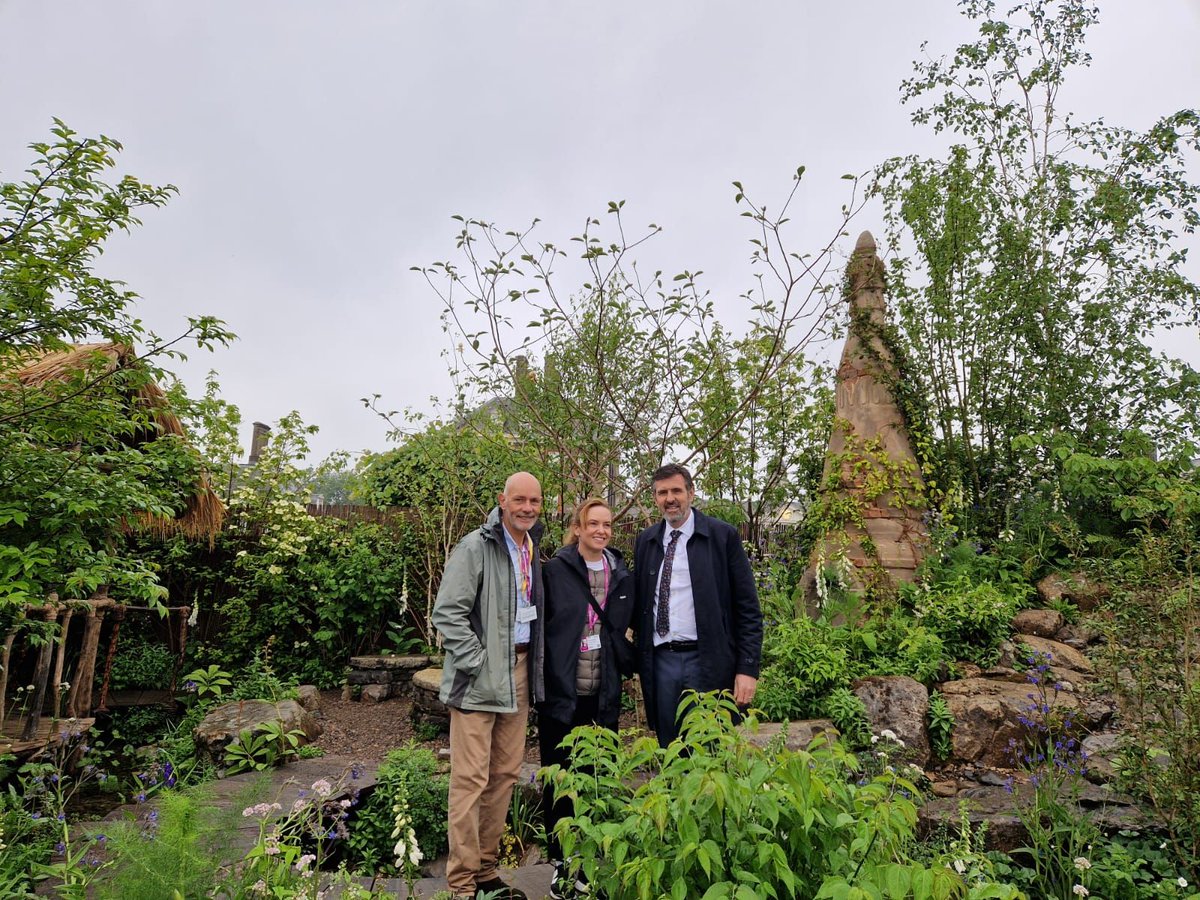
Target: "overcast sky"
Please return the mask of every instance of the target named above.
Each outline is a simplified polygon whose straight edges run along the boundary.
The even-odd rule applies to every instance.
[[[814,249],[836,228],[849,173],[861,173],[888,156],[938,150],[929,131],[911,126],[897,91],[924,39],[938,56],[974,33],[951,0],[867,0],[857,3],[680,1],[635,3],[253,0],[194,3],[109,0],[0,0],[0,178],[15,179],[31,158],[26,144],[47,138],[54,115],[82,134],[105,133],[124,142],[121,171],[181,189],[165,209],[147,211],[142,228],[110,245],[102,269],[142,295],[141,316],[162,336],[182,331],[187,315],[212,314],[225,319],[241,340],[216,354],[196,353],[178,371],[196,393],[211,367],[247,421],[272,421],[293,408],[321,429],[314,450],[383,448],[385,428],[357,399],[378,392],[390,408],[429,408],[429,396],[449,394],[437,297],[410,267],[454,257],[455,213],[517,227],[542,218],[537,234],[561,245],[612,200],[626,199],[626,221],[665,228],[645,250],[644,265],[665,270],[700,269],[724,316],[745,320],[737,296],[751,286],[746,220],[739,217],[729,182],[740,179],[755,196],[773,203],[785,194],[797,165],[808,166],[792,236],[793,248]],[[1108,0],[1089,42],[1094,67],[1069,82],[1064,104],[1082,116],[1143,129],[1160,115],[1200,103],[1200,0]],[[1200,346],[1194,334],[1172,336],[1171,351],[1197,362]],[[856,219],[845,251],[862,228],[883,232],[877,209]]]

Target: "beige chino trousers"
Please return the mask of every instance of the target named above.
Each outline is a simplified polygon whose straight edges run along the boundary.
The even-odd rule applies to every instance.
[[[524,759],[529,708],[528,669],[527,650],[517,654],[514,676],[518,710],[513,713],[494,713],[450,708],[450,735],[451,767],[448,808],[449,852],[446,874],[449,890],[456,895],[469,895],[475,892],[477,883],[498,877],[499,846],[507,818],[513,789]]]

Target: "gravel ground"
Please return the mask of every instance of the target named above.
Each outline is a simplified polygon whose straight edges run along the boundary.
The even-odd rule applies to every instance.
[[[405,697],[393,698],[381,703],[367,703],[343,700],[339,689],[321,691],[320,723],[325,731],[314,743],[331,756],[347,756],[367,762],[381,761],[388,751],[405,745],[411,741],[435,751],[449,748],[449,736],[443,733],[431,740],[418,739],[411,715],[412,701]],[[535,730],[531,728],[526,751],[526,761],[538,762],[538,750]]]

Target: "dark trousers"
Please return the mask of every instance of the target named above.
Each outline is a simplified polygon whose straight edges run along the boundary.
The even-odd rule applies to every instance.
[[[661,648],[654,649],[653,660],[655,684],[654,691],[656,710],[654,720],[651,724],[662,747],[666,747],[678,735],[679,725],[677,718],[679,704],[685,689],[697,688],[701,681],[700,655],[698,650],[676,652]]]
[[[597,722],[599,699],[597,695],[578,696],[572,722],[566,723],[540,714],[538,724],[540,759],[542,766],[557,764],[565,767],[569,761],[568,751],[559,745],[576,726],[602,724]],[[547,785],[543,788],[542,809],[547,838],[547,852],[550,859],[559,861],[562,857],[561,846],[554,832],[554,828],[560,819],[573,815],[573,803],[566,797],[555,802],[553,785]]]

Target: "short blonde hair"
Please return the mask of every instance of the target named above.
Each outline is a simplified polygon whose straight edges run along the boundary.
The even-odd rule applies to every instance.
[[[578,543],[578,536],[575,532],[576,527],[581,530],[588,510],[598,506],[603,507],[611,513],[611,508],[606,501],[598,497],[591,497],[582,501],[576,508],[570,519],[565,537],[565,545],[570,546]]]

